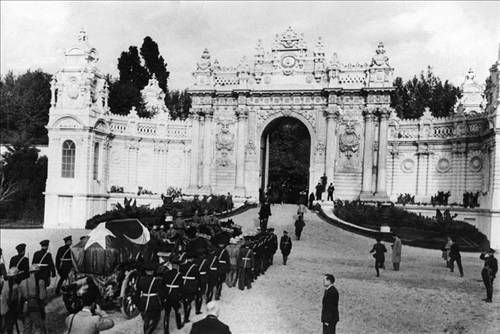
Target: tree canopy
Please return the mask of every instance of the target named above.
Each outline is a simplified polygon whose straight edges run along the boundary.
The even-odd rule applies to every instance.
[[[440,78],[435,76],[430,66],[424,74],[423,70],[417,78],[416,74],[411,80],[404,82],[401,77],[397,77],[394,82],[395,89],[391,95],[391,105],[396,111],[398,117],[405,119],[412,119],[421,117],[426,107],[429,107],[433,116],[438,117],[448,116],[453,113],[455,104],[462,94],[460,88],[453,85],[447,80],[443,83]]]
[[[132,107],[136,108],[140,117],[151,117],[144,108],[141,95],[141,91],[147,84],[149,80],[154,75],[158,81],[158,85],[165,93],[165,103],[173,119],[179,118],[183,119],[187,117],[191,103],[189,95],[184,91],[168,91],[168,80],[170,73],[167,69],[167,64],[159,51],[158,45],[150,36],[144,38],[140,51],[136,46],[130,46],[128,51],[123,51],[118,59],[118,64],[119,78],[116,80],[108,79],[110,88],[109,103],[110,109],[112,113],[126,115],[129,113]]]
[[[28,70],[26,73],[16,76],[10,71],[0,81],[0,131],[2,134],[0,139],[2,143],[30,142],[34,144],[47,144],[48,140],[47,133],[45,126],[47,124],[50,105],[50,85],[51,75],[40,70],[32,71]]]

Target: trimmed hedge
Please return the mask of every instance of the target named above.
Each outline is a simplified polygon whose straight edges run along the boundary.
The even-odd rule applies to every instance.
[[[448,219],[438,219],[415,214],[393,205],[389,206],[375,205],[368,205],[358,201],[341,201],[339,200],[335,202],[335,207],[334,211],[335,215],[341,219],[356,225],[375,229],[379,229],[381,225],[386,224],[408,244],[428,248],[436,248],[440,249],[446,241],[446,237],[450,236],[457,239],[462,249],[468,251],[480,251],[489,242],[485,235],[478,231],[476,227],[465,222]]]

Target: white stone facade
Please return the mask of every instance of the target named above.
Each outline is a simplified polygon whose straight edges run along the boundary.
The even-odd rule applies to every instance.
[[[266,50],[259,40],[252,61],[243,58],[237,67],[224,67],[205,49],[193,74],[194,82],[189,90],[192,100],[191,117],[185,121],[171,121],[163,101],[163,94],[154,77],[142,92],[146,107],[156,114],[152,119],[139,118],[134,109],[129,116],[111,115],[107,103],[107,89],[103,75],[96,68],[97,52],[89,46],[84,31],[80,35],[78,45],[66,51],[66,64],[56,75],[53,83],[49,125],[49,166],[46,195],[45,227],[82,227],[87,219],[109,208],[124,196],[136,196],[139,186],[157,195],[139,196],[140,201],[159,206],[159,195],[171,186],[181,188],[188,194],[220,194],[230,192],[239,198],[256,198],[266,179],[266,126],[282,117],[295,117],[308,128],[311,139],[309,186],[310,192],[324,172],[335,185],[337,198],[394,201],[400,193],[415,194],[417,201],[426,202],[439,191],[451,191],[450,203],[461,203],[464,191],[480,192],[481,222],[478,226],[491,239],[493,247],[500,248],[500,177],[499,62],[491,68],[491,84],[483,98],[483,86],[476,82],[473,71],[469,71],[462,87],[463,95],[452,117],[434,119],[428,110],[419,120],[400,120],[390,107],[390,94],[393,89],[393,71],[382,42],[368,63],[347,64],[340,62],[335,53],[327,59],[321,38],[309,49],[303,36],[288,28],[284,33],[277,35],[270,50]],[[63,177],[63,145],[68,139],[75,143],[75,177]],[[123,187],[123,194],[110,191],[118,187]],[[66,152],[65,163],[71,159],[71,153]]]

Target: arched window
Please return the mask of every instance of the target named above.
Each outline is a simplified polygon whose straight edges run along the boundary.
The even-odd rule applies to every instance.
[[[70,140],[66,140],[63,144],[62,149],[62,163],[61,176],[65,178],[74,178],[75,170],[75,162],[76,150],[74,142]]]

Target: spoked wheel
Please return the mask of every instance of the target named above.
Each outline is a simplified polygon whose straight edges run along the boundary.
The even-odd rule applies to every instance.
[[[123,315],[128,319],[136,317],[139,313],[139,310],[135,304],[133,298],[136,292],[136,284],[139,276],[137,270],[132,270],[126,274],[125,278],[122,283],[121,294],[121,310]]]

